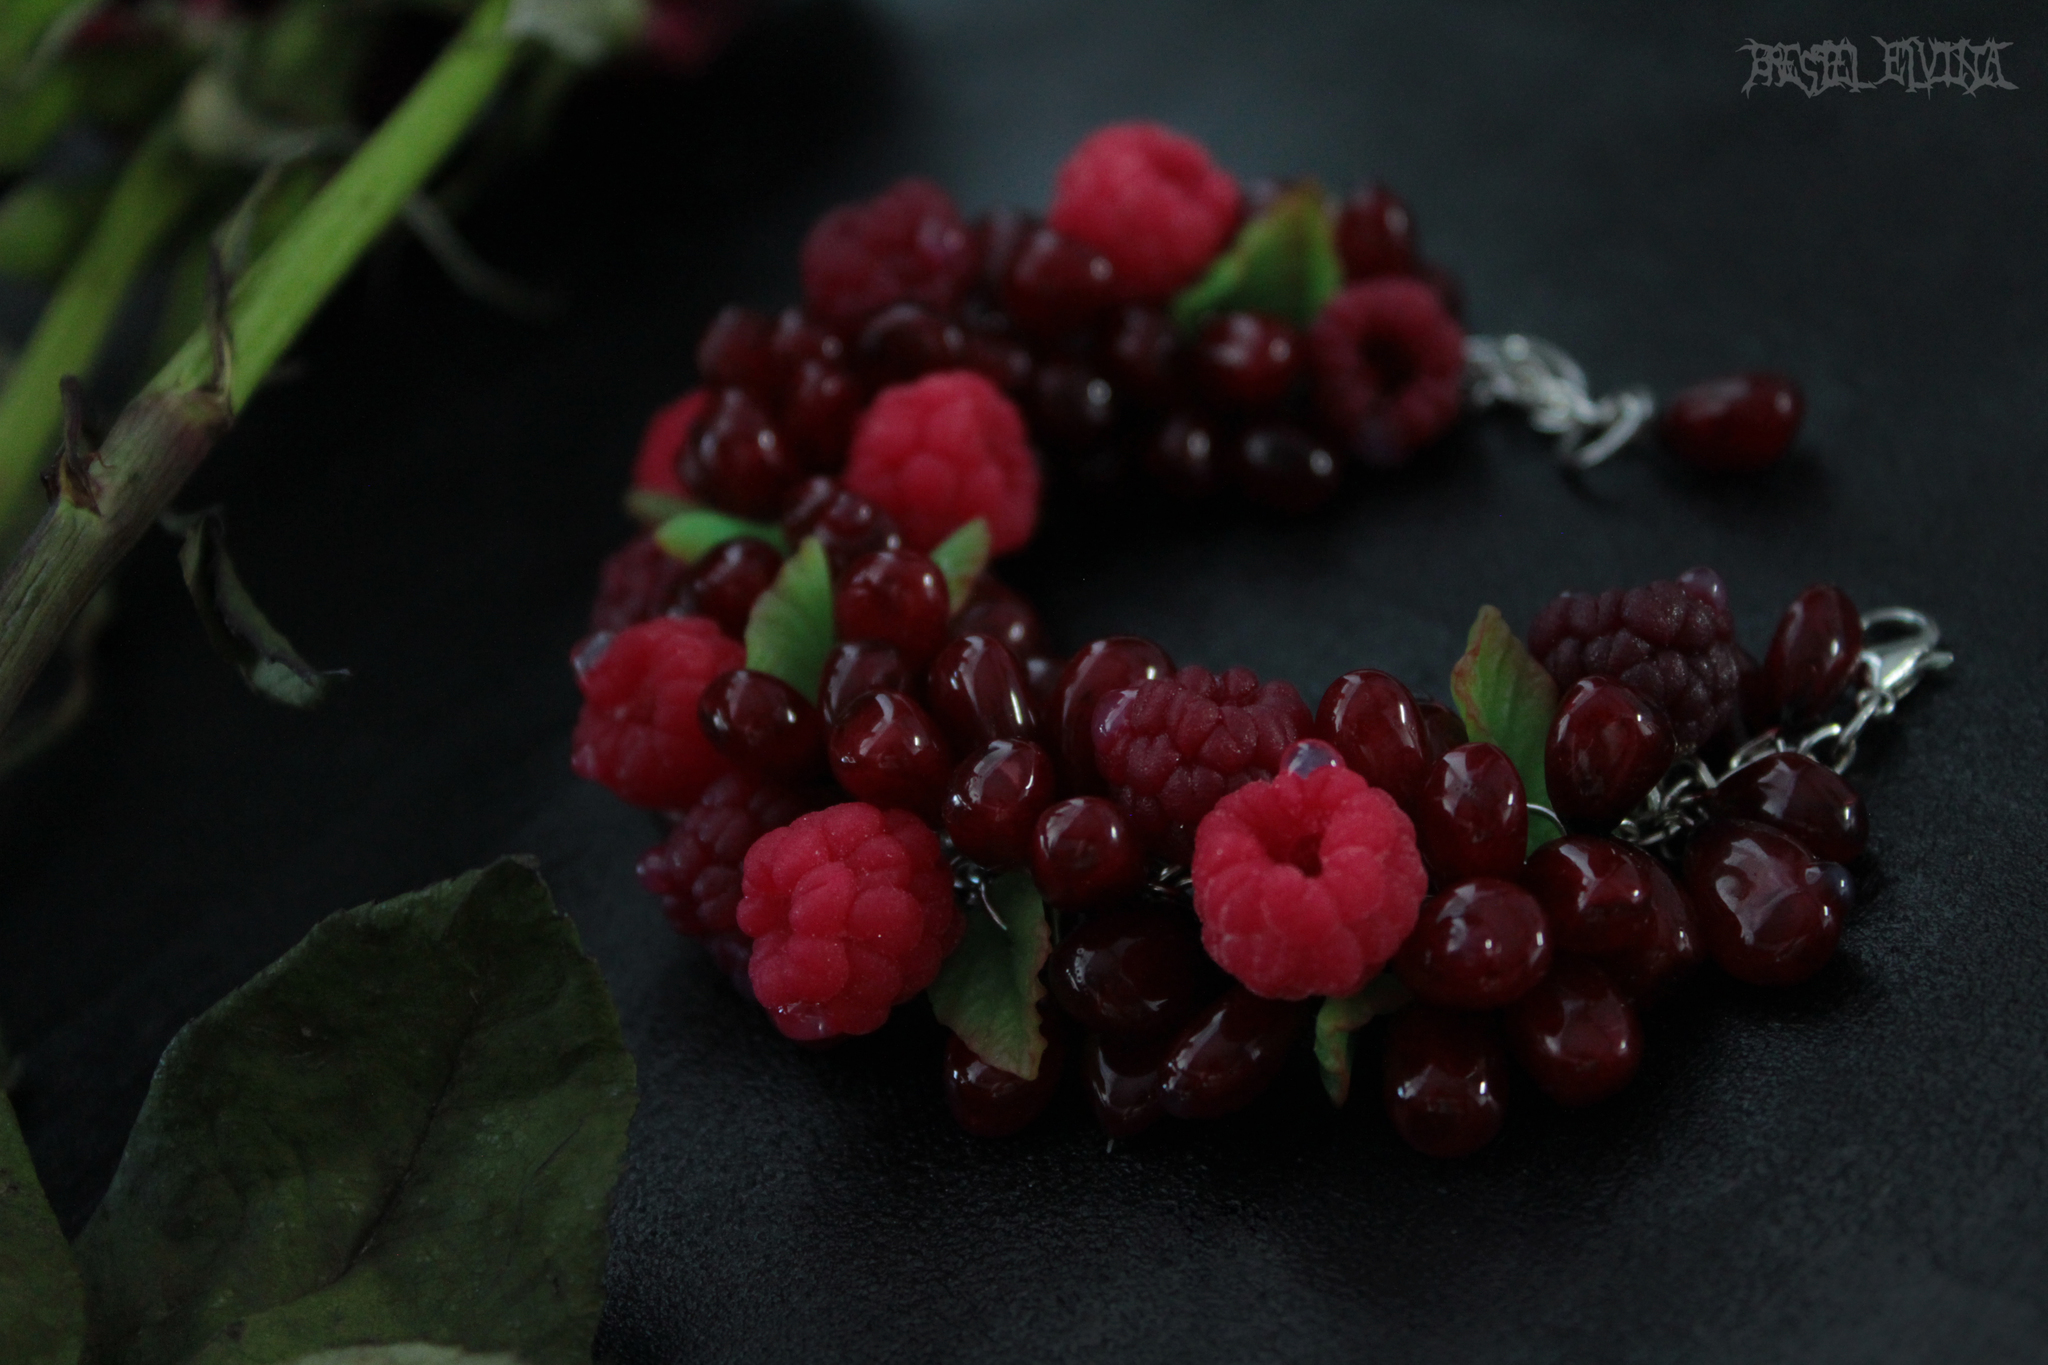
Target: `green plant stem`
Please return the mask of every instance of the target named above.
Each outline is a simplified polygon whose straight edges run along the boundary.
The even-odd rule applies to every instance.
[[[216,385],[214,339],[206,328],[196,333],[125,410],[86,473],[97,507],[59,496],[0,582],[0,726],[5,724],[93,591],[169,503],[255,388],[317,309],[466,131],[512,68],[519,42],[503,33],[507,0],[485,0],[407,97],[239,282],[230,301],[231,366],[224,385]]]

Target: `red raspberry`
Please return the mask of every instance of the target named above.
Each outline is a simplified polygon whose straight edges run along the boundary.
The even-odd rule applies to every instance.
[[[1162,299],[1194,280],[1227,243],[1238,220],[1242,198],[1235,180],[1215,164],[1202,144],[1158,124],[1138,122],[1106,126],[1087,137],[1061,167],[1047,221],[1058,231],[1095,247],[1114,264],[1117,279],[1128,299]]]
[[[1392,958],[1414,926],[1428,885],[1412,824],[1392,797],[1347,768],[1334,766],[1247,784],[1225,797],[1199,823],[1193,864],[1194,904],[1209,955],[1257,995],[1294,1001],[1313,995],[1345,996],[1356,992]]]
[[[950,370],[882,390],[861,418],[841,483],[884,510],[895,520],[908,547],[926,552],[960,526],[979,516],[988,520],[994,555],[1018,550],[1030,540],[1038,513],[1041,479],[1021,414],[996,386],[975,372]]]
[[[737,925],[755,940],[748,973],[756,995],[783,1034],[801,1041],[872,1032],[883,1025],[891,1008],[914,997],[934,979],[944,958],[956,947],[965,929],[936,833],[909,813],[851,801],[806,815],[758,839],[745,858]]]
[[[1221,798],[1250,782],[1270,779],[1279,768],[1286,749],[1313,728],[1312,716],[1293,686],[1281,680],[1262,685],[1255,673],[1240,666],[1215,676],[1199,666],[1188,666],[1171,677],[1154,679],[1102,697],[1093,712],[1093,741],[1097,769],[1111,785],[1141,841],[1164,857],[1183,862],[1193,848],[1196,826]]]
[[[606,642],[602,636],[577,650],[578,683],[586,699],[572,739],[572,766],[581,777],[601,783],[633,805],[679,811],[691,805],[711,782],[729,770],[729,762],[713,748],[698,722],[698,700],[706,685],[720,674],[744,666],[745,647],[721,634],[715,622],[703,617],[661,617],[630,627]]]
[[[663,493],[678,497],[688,497],[689,493],[678,474],[678,463],[695,427],[708,408],[710,399],[707,390],[695,389],[658,410],[650,420],[642,437],[631,480],[633,489]]]
[[[928,180],[904,179],[873,199],[832,209],[814,225],[802,246],[800,264],[808,312],[833,329],[849,336],[880,310],[899,302],[915,302],[942,314],[954,309],[973,279],[977,264],[968,233],[947,193]]]
[[[1379,277],[1348,286],[1327,304],[1308,332],[1307,344],[1317,403],[1324,420],[1362,462],[1376,468],[1396,467],[1444,432],[1458,416],[1464,370],[1463,333],[1430,286],[1409,277]]]
[[[800,795],[737,770],[714,781],[663,842],[643,855],[636,869],[643,886],[661,898],[664,915],[679,932],[695,937],[730,933],[736,929],[735,913],[741,897],[742,865],[747,852],[762,835],[786,825],[811,807]]]
[[[1693,569],[1676,580],[1596,594],[1562,593],[1540,610],[1528,633],[1529,648],[1563,690],[1587,675],[1617,678],[1663,709],[1680,750],[1690,750],[1717,732],[1738,703],[1740,665],[1725,588],[1711,569]]]
[[[615,632],[673,611],[688,612],[693,603],[690,582],[693,570],[689,564],[663,551],[650,535],[643,534],[628,542],[606,560],[601,570],[599,589],[592,608],[590,628],[593,633]]]

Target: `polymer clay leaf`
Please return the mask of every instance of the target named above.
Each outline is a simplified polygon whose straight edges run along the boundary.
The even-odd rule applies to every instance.
[[[806,697],[816,697],[827,655],[836,641],[830,568],[823,548],[814,537],[807,537],[784,563],[774,582],[755,601],[745,632],[746,668],[771,674],[790,684]]]
[[[1214,313],[1238,310],[1261,313],[1306,326],[1343,285],[1343,270],[1320,186],[1308,182],[1284,192],[1261,214],[1246,224],[1228,249],[1213,262],[1203,277],[1177,295],[1171,305],[1176,323],[1191,328]]]
[[[977,517],[957,529],[931,551],[929,556],[944,576],[947,585],[951,610],[956,613],[966,605],[978,576],[986,567],[991,554],[991,537],[985,518]]]
[[[1558,703],[1557,689],[1549,674],[1514,635],[1498,608],[1483,606],[1469,633],[1467,650],[1451,670],[1451,692],[1472,742],[1492,743],[1506,752],[1521,776],[1527,801],[1549,807],[1544,771],[1545,743]],[[1564,832],[1545,817],[1531,812],[1527,847],[1532,850]]]
[[[602,1298],[607,1216],[634,1103],[634,1069],[602,978],[534,870],[510,859],[406,896],[332,915],[271,966],[186,1026],[167,1048],[111,1186],[77,1245],[88,1308],[90,1365],[265,1365],[363,1342],[454,1341],[478,1351],[513,1351],[532,1365],[587,1365]]]
[[[55,1216],[45,1198],[9,1102],[0,1095],[0,1338],[9,1365],[76,1365],[85,1331],[83,1295],[78,1271]]]
[[[678,515],[699,507],[692,500],[649,488],[635,488],[628,491],[623,500],[624,511],[635,521],[643,526],[658,527]]]
[[[971,896],[965,906],[968,927],[962,943],[946,961],[928,992],[935,1015],[984,1061],[1027,1080],[1035,1078],[1046,1045],[1036,1006],[1046,991],[1038,975],[1049,954],[1051,939],[1042,901],[1028,872],[1010,871],[988,883],[988,909]]]
[[[1327,997],[1317,1012],[1314,1029],[1314,1049],[1325,1089],[1333,1103],[1341,1107],[1348,1097],[1352,1076],[1352,1034],[1376,1017],[1394,1012],[1413,999],[1409,991],[1391,974],[1376,978],[1351,997]]]
[[[788,541],[779,526],[734,517],[705,508],[692,508],[678,512],[661,523],[653,534],[656,542],[669,554],[690,563],[728,540],[745,537],[762,540],[783,554],[788,554]]]
[[[204,630],[217,652],[236,667],[251,690],[276,702],[303,709],[320,704],[337,674],[321,671],[306,661],[257,606],[242,583],[224,545],[224,523],[217,508],[188,517],[166,518],[166,524],[184,536],[178,559],[188,591],[199,613]]]

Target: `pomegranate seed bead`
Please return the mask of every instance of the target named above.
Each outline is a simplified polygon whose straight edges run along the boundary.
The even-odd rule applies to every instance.
[[[1162,310],[1130,305],[1116,315],[1103,350],[1103,362],[1109,377],[1122,393],[1146,406],[1161,410],[1172,403],[1182,387],[1182,355],[1177,328]]]
[[[1777,753],[1755,761],[1723,780],[1708,800],[1717,815],[1764,822],[1788,833],[1818,858],[1840,863],[1853,862],[1867,847],[1867,823],[1860,797],[1839,774],[1812,758],[1796,753]]]
[[[1335,747],[1322,739],[1304,738],[1297,741],[1283,752],[1277,772],[1303,777],[1325,768],[1346,766],[1344,760]]]
[[[827,746],[833,772],[840,785],[856,798],[879,807],[906,809],[934,823],[947,788],[953,764],[934,725],[918,703],[900,692],[875,692],[851,704],[831,734]]]
[[[778,424],[795,462],[803,469],[831,474],[844,466],[855,423],[867,404],[866,390],[842,367],[827,361],[804,361],[788,385]]]
[[[1022,393],[1027,387],[1034,372],[1034,359],[1027,348],[1001,335],[971,330],[966,335],[958,366],[980,374],[1012,396]]]
[[[1238,985],[1192,1019],[1177,1034],[1164,1063],[1160,1100],[1167,1114],[1186,1119],[1218,1117],[1246,1106],[1267,1088],[1279,1072],[1306,1015],[1299,1002],[1268,1000]]]
[[[902,538],[894,521],[881,509],[828,476],[814,475],[797,486],[785,506],[781,525],[792,543],[815,536],[824,550],[835,578],[842,577],[854,561],[870,553],[902,549]]]
[[[1383,1067],[1385,1104],[1397,1133],[1410,1147],[1429,1156],[1447,1159],[1471,1154],[1495,1138],[1503,1123],[1507,1062],[1493,1018],[1419,1003],[1400,1011],[1390,1024]]]
[[[1560,951],[1586,954],[1617,953],[1647,942],[1655,930],[1651,858],[1614,840],[1576,834],[1548,842],[1529,856],[1521,880],[1542,907]]]
[[[1786,376],[1758,372],[1716,379],[1690,387],[1673,396],[1658,419],[1658,435],[1667,448],[1694,467],[1717,472],[1746,472],[1764,469],[1777,461],[1794,441],[1803,415],[1803,397],[1797,385]]]
[[[1254,428],[1228,447],[1233,472],[1241,488],[1257,503],[1285,514],[1302,515],[1320,508],[1336,494],[1342,480],[1342,467],[1330,445],[1292,426],[1273,425]]]
[[[1691,899],[1656,859],[1644,856],[1651,892],[1651,931],[1641,942],[1621,952],[1601,956],[1598,960],[1617,988],[1640,1010],[1663,1001],[1698,964],[1703,952],[1697,931]]]
[[[1034,740],[1037,732],[1035,709],[1025,668],[1001,642],[985,635],[968,635],[952,640],[941,648],[929,670],[926,693],[930,710],[955,748],[965,753],[995,740]]]
[[[699,723],[714,747],[739,766],[761,775],[786,782],[800,782],[815,775],[822,766],[826,731],[817,709],[789,684],[768,673],[739,669],[714,679],[699,697]]]
[[[762,402],[772,398],[775,387],[775,363],[770,347],[772,324],[763,314],[745,307],[727,306],[715,316],[699,344],[696,356],[701,382],[710,387],[743,389]]]
[[[1584,959],[1560,957],[1545,980],[1504,1013],[1509,1040],[1517,1058],[1539,1087],[1562,1105],[1587,1105],[1609,1096],[1626,1084],[1640,1064],[1642,1044],[1640,1023],[1635,1010],[1598,965]]]
[[[1007,311],[1025,331],[1050,341],[1081,329],[1116,303],[1118,290],[1115,268],[1106,256],[1047,227],[1037,227],[1028,235],[1012,261],[1002,295]]]
[[[952,620],[949,630],[955,639],[971,635],[983,635],[997,640],[1021,661],[1038,653],[1044,643],[1043,627],[1035,611],[1023,597],[984,573],[978,576],[970,600]]]
[[[1361,669],[1345,673],[1331,683],[1321,699],[1316,718],[1317,732],[1336,747],[1347,765],[1375,787],[1388,791],[1405,810],[1413,810],[1425,772],[1440,754],[1432,754],[1420,710],[1412,693],[1400,680],[1378,669]],[[1464,743],[1461,724],[1458,743]]]
[[[949,787],[943,812],[944,826],[958,850],[969,858],[989,866],[1016,866],[1031,862],[1037,820],[1056,795],[1053,763],[1044,749],[1033,743],[998,738],[988,743],[958,766]]]
[[[1498,1008],[1518,999],[1541,981],[1551,962],[1552,950],[1543,911],[1534,897],[1514,883],[1488,877],[1461,881],[1423,903],[1415,927],[1394,960],[1396,974],[1419,998],[1436,1004],[1474,1010]]]
[[[1222,479],[1222,435],[1206,419],[1179,413],[1169,418],[1143,452],[1145,469],[1169,494],[1186,499],[1204,499],[1217,491]]]
[[[1175,673],[1175,664],[1163,648],[1149,640],[1132,636],[1113,636],[1091,642],[1073,655],[1061,672],[1049,713],[1050,737],[1058,746],[1057,754],[1062,766],[1063,783],[1069,790],[1094,791],[1102,787],[1094,765],[1092,712],[1101,696]]]
[[[1064,937],[1048,961],[1047,978],[1053,997],[1068,1016],[1090,1032],[1116,1038],[1152,1037],[1173,1032],[1204,1004],[1204,959],[1198,937],[1182,917],[1155,907],[1142,907],[1096,916]]]
[[[754,518],[773,516],[797,474],[796,464],[759,404],[743,390],[731,387],[720,392],[712,410],[685,447],[679,465],[679,476],[688,488],[717,507],[739,516]]]
[[[1806,588],[1784,613],[1773,636],[1763,665],[1774,711],[1781,718],[1796,723],[1819,719],[1842,693],[1855,670],[1862,643],[1861,618],[1852,601],[1839,589],[1825,584]]]
[[[781,554],[765,542],[753,537],[739,537],[720,544],[699,558],[691,570],[691,588],[698,612],[715,620],[723,633],[737,640],[743,636],[755,600],[772,584],[783,562]]]
[[[894,646],[882,641],[860,640],[839,643],[828,654],[821,681],[819,706],[827,721],[836,725],[853,703],[877,692],[907,692],[911,684],[911,672]]]
[[[1829,960],[1839,940],[1851,890],[1833,871],[1838,865],[1819,861],[1793,838],[1766,825],[1731,820],[1716,822],[1695,836],[1687,852],[1686,878],[1704,945],[1716,962],[1737,979],[1756,985],[1790,985],[1811,977]]]
[[[1416,803],[1415,820],[1419,845],[1435,876],[1444,882],[1481,876],[1515,879],[1522,867],[1527,840],[1528,813],[1522,780],[1505,752],[1491,744],[1466,744],[1450,750],[1426,771]]]
[[[1228,312],[1213,319],[1202,327],[1194,350],[1195,370],[1206,397],[1238,412],[1258,412],[1277,407],[1288,395],[1302,368],[1302,346],[1299,331],[1282,321],[1246,312]]]
[[[880,639],[896,646],[910,665],[923,668],[945,641],[950,611],[948,592],[943,576],[928,557],[911,549],[870,553],[852,564],[835,597],[835,619],[840,637],[846,639]]]
[[[1110,1138],[1131,1137],[1151,1126],[1164,1114],[1161,1096],[1165,1050],[1171,1039],[1107,1039],[1090,1037],[1083,1050],[1081,1066],[1098,1123]]]
[[[853,350],[866,382],[878,387],[911,381],[933,371],[959,367],[966,350],[966,336],[961,327],[914,303],[899,303],[884,309],[865,325]]]
[[[777,392],[784,392],[792,385],[806,361],[822,361],[837,365],[845,364],[845,345],[835,334],[809,320],[800,309],[790,308],[779,314],[770,337],[769,346],[775,369]]]
[[[1661,709],[1624,684],[1606,677],[1583,677],[1566,690],[1550,728],[1545,749],[1545,777],[1552,806],[1565,820],[1605,827],[1623,818],[1662,779],[1676,755],[1675,741]]]
[[[991,1138],[1009,1136],[1023,1129],[1044,1110],[1056,1091],[1064,1060],[1064,1041],[1056,1034],[1049,1034],[1036,1077],[1026,1080],[984,1061],[956,1035],[949,1034],[944,1059],[944,1080],[948,1107],[959,1126],[974,1136]]]
[[[1144,881],[1143,853],[1122,812],[1111,801],[1095,795],[1058,800],[1040,815],[1036,826],[1032,862],[1034,879],[1046,902],[1063,909],[1087,909],[1109,903],[1136,891]]]
[[[1033,435],[1053,450],[1071,454],[1093,451],[1112,442],[1116,431],[1117,413],[1114,388],[1106,378],[1085,366],[1071,362],[1055,361],[1040,365],[1033,376],[1029,396]]]
[[[1469,735],[1463,719],[1451,706],[1426,696],[1417,696],[1415,700],[1416,709],[1426,738],[1429,760],[1432,764],[1452,749],[1469,742]]]
[[[1404,202],[1386,187],[1377,184],[1349,196],[1341,209],[1335,233],[1337,246],[1348,280],[1359,280],[1378,275],[1412,273],[1418,260],[1413,219]]]

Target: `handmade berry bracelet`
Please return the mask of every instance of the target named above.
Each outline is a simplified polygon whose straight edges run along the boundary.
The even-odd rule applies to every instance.
[[[1839,941],[1867,836],[1861,802],[1842,778],[1864,730],[1950,659],[1930,618],[1901,608],[1861,615],[1837,587],[1811,587],[1787,609],[1759,664],[1735,642],[1726,584],[1705,568],[1627,591],[1559,595],[1518,639],[1495,609],[1482,608],[1442,704],[1369,667],[1343,674],[1311,709],[1290,683],[1176,664],[1157,643],[1122,635],[1055,655],[1032,607],[985,570],[1033,536],[1044,476],[1106,482],[1145,473],[1182,495],[1229,487],[1279,510],[1312,510],[1352,472],[1401,464],[1438,437],[1464,406],[1515,405],[1580,470],[1624,447],[1653,413],[1641,391],[1596,400],[1570,357],[1533,337],[1464,338],[1449,277],[1419,257],[1405,207],[1376,187],[1334,213],[1313,186],[1241,191],[1194,142],[1147,124],[1093,134],[1063,167],[1047,224],[1004,212],[964,225],[940,189],[916,180],[824,217],[803,246],[804,311],[719,314],[698,352],[705,383],[650,423],[628,503],[652,527],[606,563],[589,636],[573,654],[585,705],[574,736],[575,770],[675,822],[638,870],[676,928],[698,939],[785,1035],[811,1044],[873,1031],[920,994],[949,1033],[943,1068],[951,1112],[976,1134],[1015,1132],[1075,1070],[1112,1137],[1248,1105],[1306,1041],[1336,1103],[1349,1095],[1354,1034],[1383,1015],[1383,1097],[1402,1138],[1436,1156],[1474,1151],[1500,1129],[1510,1053],[1534,1086],[1566,1105],[1603,1099],[1630,1079],[1642,1055],[1641,1021],[1704,957],[1745,983],[1791,985],[1821,969]],[[1797,389],[1771,376],[1744,376],[1680,395],[1657,425],[1680,456],[1722,470],[1768,465],[1797,431]]]

